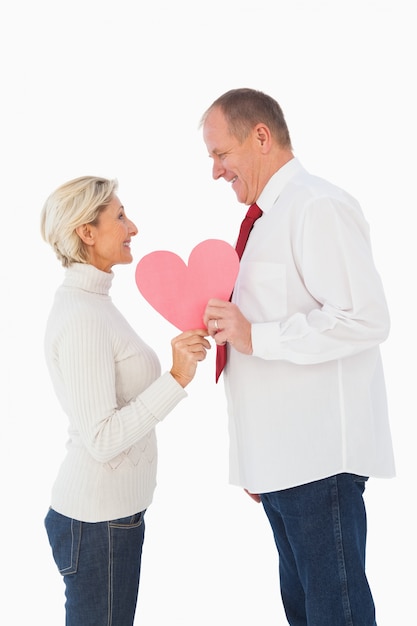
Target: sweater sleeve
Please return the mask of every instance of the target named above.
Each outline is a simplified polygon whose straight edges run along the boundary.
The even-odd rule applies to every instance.
[[[140,351],[137,347],[115,358],[115,348],[118,338],[105,316],[97,315],[89,319],[73,317],[58,340],[56,357],[60,381],[60,398],[70,418],[70,435],[75,441],[78,437],[93,457],[100,462],[107,462],[147,435],[187,394],[168,371],[160,376],[159,362],[152,351],[143,346]]]

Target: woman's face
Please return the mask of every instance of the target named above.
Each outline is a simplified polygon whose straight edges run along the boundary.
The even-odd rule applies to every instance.
[[[88,247],[89,255],[89,262],[97,268],[109,273],[113,265],[131,263],[133,259],[130,249],[131,238],[137,234],[137,229],[134,223],[128,219],[125,213],[124,208],[117,196],[114,197],[110,204],[100,213],[97,224],[89,224],[84,227],[88,229],[89,233],[89,238],[81,237]]]

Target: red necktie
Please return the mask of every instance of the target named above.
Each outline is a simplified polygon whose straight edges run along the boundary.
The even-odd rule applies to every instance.
[[[241,225],[239,235],[235,248],[240,260],[243,253],[251,230],[252,230],[254,223],[263,213],[256,203],[251,205]],[[226,344],[217,346],[216,361],[216,384],[225,366],[227,357],[227,349]]]

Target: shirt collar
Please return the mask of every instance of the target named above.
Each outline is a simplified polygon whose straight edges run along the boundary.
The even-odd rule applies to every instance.
[[[282,191],[287,184],[297,173],[303,169],[299,160],[295,156],[283,166],[271,177],[262,191],[257,201],[257,204],[264,213],[271,209],[274,205]]]

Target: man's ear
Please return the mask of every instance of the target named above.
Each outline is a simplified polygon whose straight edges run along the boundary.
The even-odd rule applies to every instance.
[[[94,245],[95,241],[94,232],[94,230],[91,224],[84,224],[76,228],[76,232],[85,245]]]
[[[256,140],[258,144],[261,148],[263,152],[267,152],[270,148],[271,144],[271,134],[269,129],[266,125],[259,123],[255,128],[255,134]]]

